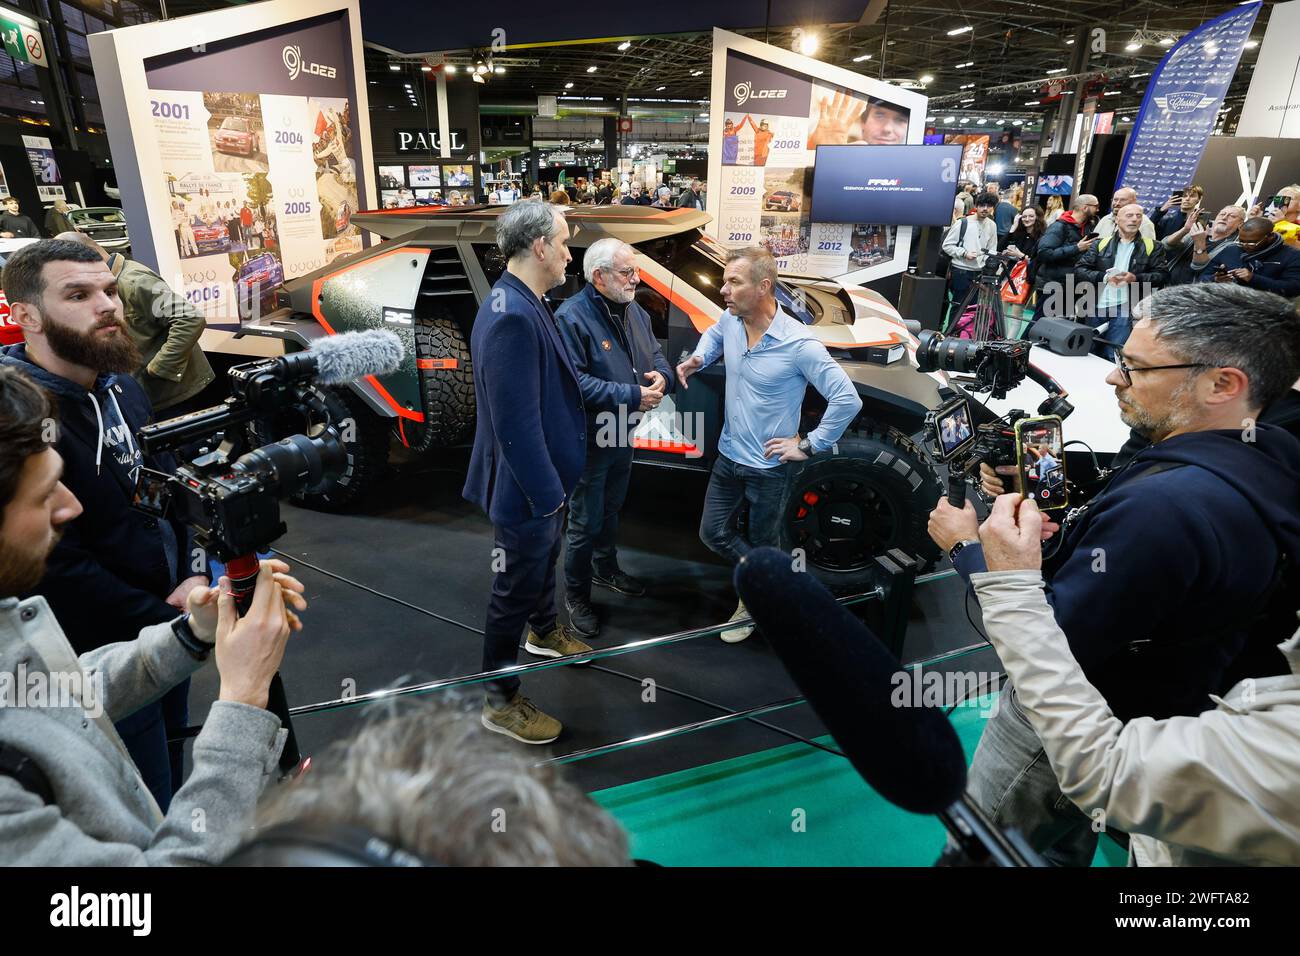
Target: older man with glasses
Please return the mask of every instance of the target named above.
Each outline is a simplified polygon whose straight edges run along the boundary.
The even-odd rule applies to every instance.
[[[1294,628],[1294,609],[1284,634],[1259,624],[1276,599],[1296,599],[1280,587],[1287,558],[1300,553],[1300,442],[1283,428],[1261,422],[1261,415],[1286,397],[1300,376],[1300,326],[1291,302],[1272,294],[1228,284],[1191,284],[1157,292],[1135,307],[1135,325],[1106,381],[1115,388],[1121,419],[1151,442],[1114,473],[1105,488],[1058,526],[1052,523],[1044,571],[1054,615],[1083,671],[1120,721],[1199,714],[1240,677],[1266,677],[1277,646]],[[1035,848],[1057,864],[1087,866],[1094,856],[1097,820],[1065,800],[1039,740],[1010,688],[986,727],[972,764],[968,793],[999,825],[1019,827]],[[985,570],[974,508],[957,509],[942,499],[931,516],[930,532],[964,578]],[[983,472],[985,491],[1004,491],[993,472]]]
[[[672,373],[653,331],[649,315],[635,300],[639,277],[633,248],[618,239],[606,238],[594,242],[584,254],[583,269],[588,285],[558,308],[556,316],[578,376],[588,417],[586,466],[570,501],[565,562],[566,604],[572,628],[586,638],[599,634],[599,618],[590,600],[593,583],[630,597],[645,594],[644,584],[620,569],[615,542],[620,512],[626,496],[634,452],[631,435],[641,414],[656,408],[673,384]]]

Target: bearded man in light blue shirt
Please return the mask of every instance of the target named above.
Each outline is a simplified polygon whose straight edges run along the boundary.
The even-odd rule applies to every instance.
[[[779,546],[779,523],[791,464],[831,450],[863,406],[851,381],[807,326],[780,308],[776,303],[777,265],[767,249],[750,247],[732,251],[725,266],[721,291],[727,310],[703,335],[694,353],[676,368],[683,389],[691,375],[722,357],[726,365],[725,420],[706,496],[700,527],[700,537],[711,550],[734,563],[756,546]],[[805,436],[799,433],[800,413],[807,387],[813,386],[828,403],[819,424]],[[721,639],[733,644],[747,638],[754,628],[750,625],[722,631]],[[735,530],[736,514],[747,500],[750,508],[746,535]],[[743,603],[739,602],[732,621],[750,617]]]

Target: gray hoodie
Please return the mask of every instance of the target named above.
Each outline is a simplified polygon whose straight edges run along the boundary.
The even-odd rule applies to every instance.
[[[154,700],[203,665],[188,654],[166,623],[143,628],[136,640],[109,644],[76,657],[43,597],[27,599],[0,598],[0,743],[31,758],[49,782],[55,801],[49,805],[10,776],[0,775],[0,864],[15,865],[123,866],[216,864],[243,838],[262,788],[276,774],[285,736],[277,718],[266,710],[234,702],[215,701],[193,747],[193,771],[162,816],[112,724]],[[51,691],[60,684],[68,691],[55,701]],[[37,701],[34,688],[44,685],[47,698]]]

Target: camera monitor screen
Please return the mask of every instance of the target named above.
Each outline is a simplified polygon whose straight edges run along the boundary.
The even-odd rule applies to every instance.
[[[975,434],[969,404],[965,399],[959,399],[933,413],[935,436],[938,442],[938,457],[943,461],[947,461],[974,441]]]
[[[951,222],[962,153],[962,145],[873,145],[854,143],[845,145],[818,145],[813,175],[810,217],[812,222],[895,225],[947,225]]]

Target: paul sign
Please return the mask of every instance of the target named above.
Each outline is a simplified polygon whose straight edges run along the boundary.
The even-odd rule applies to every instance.
[[[439,129],[399,128],[394,131],[396,152],[437,152],[441,150],[442,142]],[[467,129],[460,128],[451,130],[450,137],[450,149],[453,153],[467,150]]]

